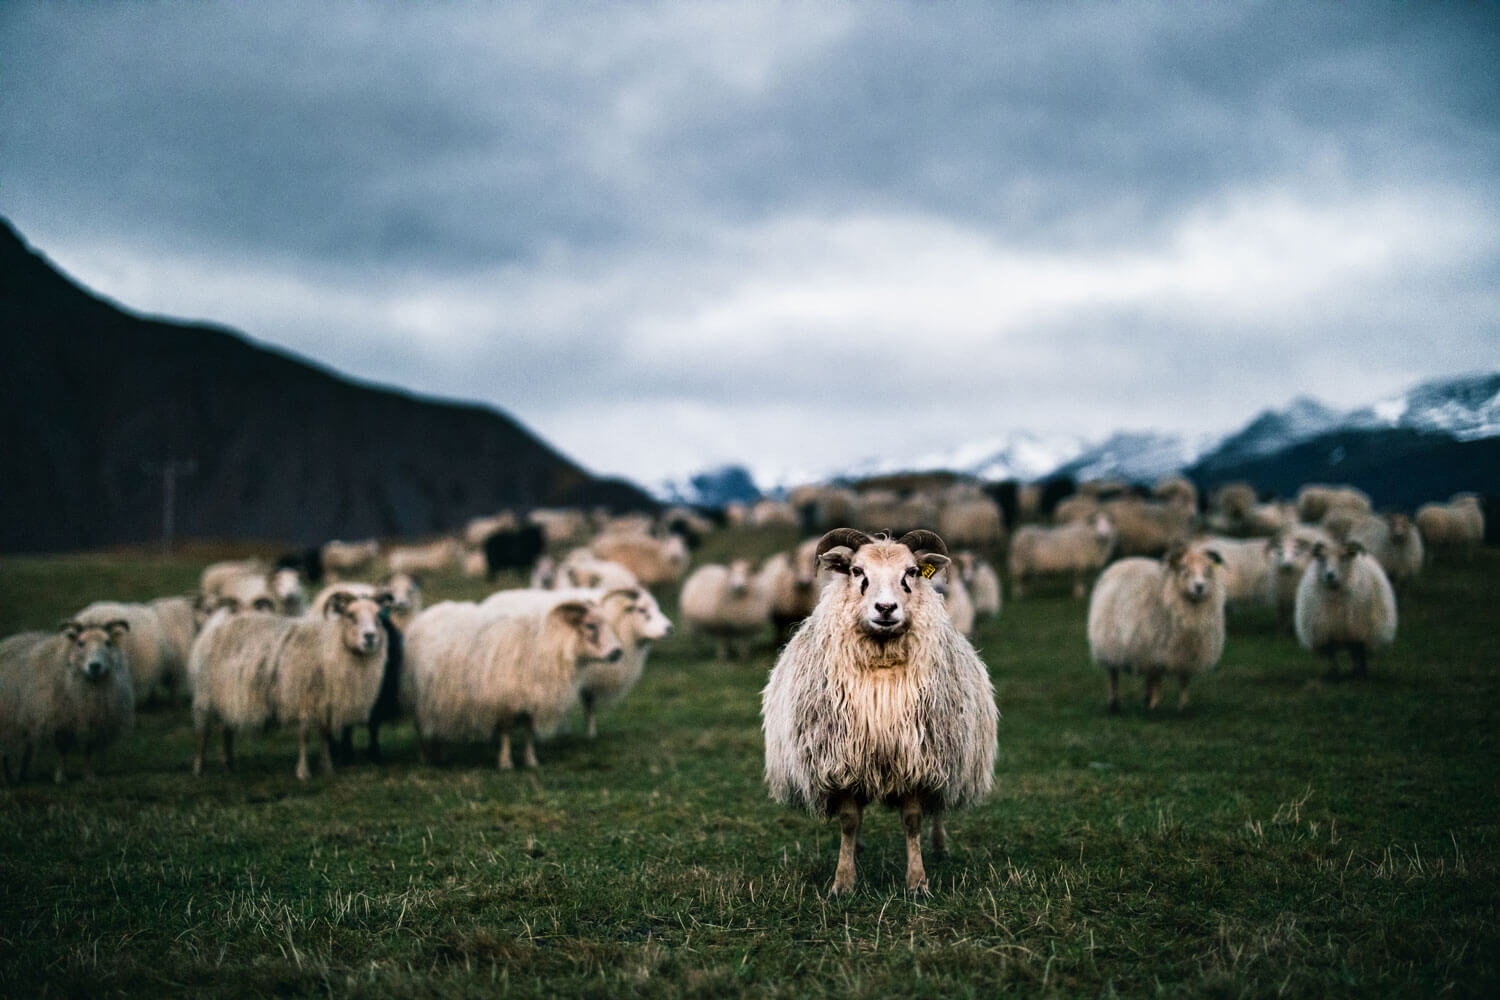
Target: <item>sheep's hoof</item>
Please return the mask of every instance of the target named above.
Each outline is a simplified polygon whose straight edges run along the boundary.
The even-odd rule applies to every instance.
[[[305,782],[309,780],[311,775],[308,767],[304,764],[297,767],[295,776],[298,781]]]
[[[852,894],[854,889],[854,884],[853,879],[844,884],[836,879],[829,892],[829,898],[832,899]]]
[[[924,876],[913,885],[909,880],[907,886],[907,891],[913,895],[919,897],[926,898],[931,896],[931,892],[928,881]]]

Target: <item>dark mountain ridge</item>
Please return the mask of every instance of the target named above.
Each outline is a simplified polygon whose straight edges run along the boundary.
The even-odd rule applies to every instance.
[[[651,509],[655,502],[632,484],[593,477],[502,412],[484,407],[437,401],[355,382],[218,328],[136,316],[80,288],[28,247],[12,227],[0,220],[0,409],[8,431],[0,455],[0,551],[55,551],[155,540],[162,532],[165,461],[191,462],[190,471],[176,477],[177,536],[313,544],[331,537],[415,536],[454,529],[469,517],[507,507],[574,504]]]

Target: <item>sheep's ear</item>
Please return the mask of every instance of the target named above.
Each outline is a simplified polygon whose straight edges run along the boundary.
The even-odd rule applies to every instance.
[[[1180,541],[1172,541],[1162,560],[1169,566],[1175,569],[1180,566],[1183,558],[1186,552],[1186,546]]]
[[[835,549],[818,557],[821,568],[845,575],[849,574],[851,565],[848,550],[842,551]]]
[[[59,623],[59,628],[69,641],[76,641],[82,630],[82,626],[77,621],[71,620],[66,620]]]
[[[560,617],[568,626],[576,628],[582,625],[589,613],[589,607],[586,603],[579,601],[570,601],[559,604],[552,610],[551,614]]]
[[[338,591],[330,595],[325,606],[325,617],[332,617],[341,616],[347,609],[354,599],[354,595],[347,591]]]
[[[919,555],[918,563],[922,577],[931,580],[935,574],[943,570],[951,564],[949,557],[936,552],[926,552]]]
[[[117,640],[130,631],[130,626],[128,622],[122,619],[115,619],[106,623],[105,627],[112,639]]]
[[[1218,566],[1224,566],[1224,560],[1221,554],[1216,549],[1205,549],[1203,554]]]

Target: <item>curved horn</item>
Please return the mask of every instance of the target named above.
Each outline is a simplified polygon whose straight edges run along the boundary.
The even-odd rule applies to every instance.
[[[860,530],[849,528],[839,528],[828,531],[819,542],[816,551],[816,556],[821,556],[833,548],[842,546],[854,550],[872,541],[871,537]]]
[[[899,544],[905,545],[915,553],[923,551],[934,552],[946,556],[948,551],[942,539],[934,531],[918,529],[908,532],[899,539]]]

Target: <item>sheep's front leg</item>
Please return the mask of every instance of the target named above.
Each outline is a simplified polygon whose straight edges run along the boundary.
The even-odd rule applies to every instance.
[[[325,725],[320,725],[321,736],[320,773],[325,776],[331,775],[333,771],[332,754],[332,748],[335,736],[331,726]],[[350,738],[352,746],[352,733]]]
[[[914,794],[907,797],[902,806],[901,817],[906,836],[907,860],[906,889],[925,896],[930,892],[922,858],[920,834],[921,830],[922,810],[920,798]]]
[[[311,772],[308,763],[307,747],[309,731],[311,727],[311,720],[305,718],[299,721],[298,732],[298,759],[296,767],[296,778],[300,781],[306,781],[310,779]]]
[[[1185,711],[1188,704],[1188,690],[1190,679],[1190,675],[1186,673],[1179,674],[1180,692],[1178,707],[1179,712]]]
[[[201,776],[203,769],[209,735],[207,725],[196,725],[195,730],[195,749],[192,767],[192,774],[196,777]]]
[[[846,795],[840,803],[838,813],[841,831],[840,851],[835,877],[830,896],[837,896],[852,891],[856,882],[855,867],[855,855],[857,842],[862,820],[863,807],[853,795]]]
[[[596,725],[594,695],[585,691],[581,696],[586,722],[586,736],[590,739],[596,739]]]
[[[501,729],[500,740],[500,748],[497,765],[499,770],[508,770],[513,768],[511,751],[510,725],[508,721]]]
[[[1160,672],[1146,675],[1146,706],[1149,711],[1154,711],[1160,703],[1163,676]]]

